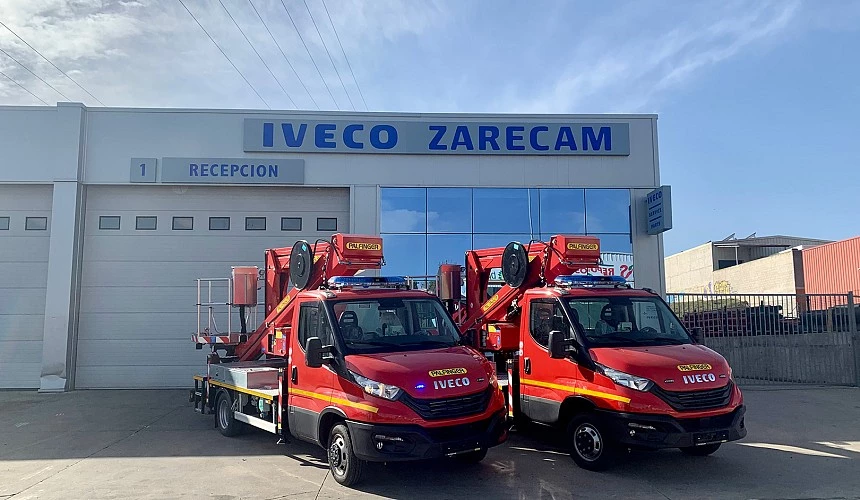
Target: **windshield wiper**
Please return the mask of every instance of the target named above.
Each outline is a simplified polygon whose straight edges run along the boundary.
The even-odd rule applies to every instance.
[[[391,342],[387,342],[374,340],[367,340],[365,341],[360,341],[348,342],[347,345],[352,346],[356,344],[363,344],[375,346],[397,347],[401,344]]]
[[[454,343],[440,340],[421,340],[417,341],[402,343],[398,345],[410,346],[421,345],[439,345],[443,346],[448,347],[455,345]]]
[[[626,342],[637,343],[637,340],[632,338],[620,335],[610,334],[605,335],[586,336],[587,339],[593,341],[598,341],[606,340],[620,342]]]
[[[667,337],[654,337],[652,338],[639,339],[640,342],[648,342],[663,343],[671,345],[682,345],[686,343],[678,339]]]

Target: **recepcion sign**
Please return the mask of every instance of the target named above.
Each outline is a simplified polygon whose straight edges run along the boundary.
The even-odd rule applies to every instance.
[[[231,158],[192,158],[166,157],[161,160],[161,182],[236,184],[304,184],[304,160],[300,159]]]
[[[650,192],[649,192],[646,198],[647,220],[647,229],[649,235],[657,235],[672,228],[671,191],[670,186],[662,186]]]
[[[535,121],[505,122],[463,122],[452,119],[429,121],[390,120],[385,121],[333,120],[278,120],[249,118],[244,121],[244,152],[414,154],[542,155],[570,155],[625,156],[630,154],[629,123],[548,123]]]

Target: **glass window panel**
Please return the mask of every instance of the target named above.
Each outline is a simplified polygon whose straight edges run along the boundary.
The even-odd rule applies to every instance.
[[[156,230],[157,226],[157,216],[136,216],[136,230]]]
[[[438,270],[440,264],[450,264],[465,265],[465,252],[471,249],[472,239],[472,235],[448,234],[430,234],[427,238],[427,271],[429,275],[435,276]]]
[[[9,230],[10,224],[10,218],[8,217],[0,217],[0,230]]]
[[[514,233],[539,234],[539,195],[537,189],[517,189],[475,188],[473,192],[473,225],[475,233]]]
[[[427,227],[426,220],[426,188],[382,188],[381,193],[381,206],[380,225],[382,233],[394,233],[425,232]]]
[[[540,232],[547,234],[583,234],[585,230],[585,202],[583,189],[540,189]]]
[[[99,230],[120,230],[121,217],[119,216],[99,216]]]
[[[325,218],[321,217],[317,219],[317,231],[337,231],[337,218]]]
[[[172,230],[193,230],[193,217],[173,217],[172,224]]]
[[[245,230],[250,231],[266,231],[266,217],[245,217]]]
[[[302,217],[281,217],[281,231],[301,231],[302,227]]]
[[[379,273],[383,275],[394,276],[426,276],[426,235],[422,234],[392,235],[382,235],[383,241],[383,249],[385,257],[385,265]]]
[[[472,249],[478,249],[502,247],[513,241],[518,241],[524,245],[528,245],[530,238],[529,234],[473,234]]]
[[[586,213],[586,230],[590,233],[630,233],[629,213],[630,199],[629,189],[585,189]]]
[[[627,234],[622,235],[614,234],[599,234],[589,233],[589,235],[598,237],[600,241],[600,246],[601,252],[619,252],[632,254],[632,244],[630,241],[630,236]]]
[[[471,189],[465,188],[427,188],[427,224],[429,233],[472,233],[472,208]]]
[[[25,230],[47,230],[47,217],[26,217],[25,222]]]
[[[230,230],[230,217],[209,217],[209,230]]]

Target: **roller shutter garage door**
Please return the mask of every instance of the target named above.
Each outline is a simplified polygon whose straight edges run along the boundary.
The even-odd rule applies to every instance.
[[[47,275],[51,222],[52,186],[6,185],[0,187],[0,388],[38,388],[40,379]]]
[[[81,305],[76,360],[75,388],[140,388],[189,387],[192,383],[191,376],[205,368],[207,349],[197,350],[190,339],[197,327],[196,302],[196,278],[229,277],[232,266],[251,265],[262,267],[265,248],[290,246],[298,239],[328,238],[334,231],[317,231],[318,218],[324,218],[323,225],[335,218],[338,231],[349,231],[349,189],[289,187],[252,187],[90,186],[88,190],[81,288]],[[226,331],[226,318],[222,315],[216,317],[218,329]],[[262,289],[257,297],[260,304],[263,300]],[[296,230],[298,217],[301,221],[301,230]],[[262,320],[262,307],[257,318]]]

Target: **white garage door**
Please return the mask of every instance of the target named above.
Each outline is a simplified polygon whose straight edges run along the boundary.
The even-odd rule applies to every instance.
[[[40,375],[47,275],[47,267],[50,239],[50,222],[52,199],[52,186],[9,186],[0,186],[0,388],[38,388]]]
[[[349,231],[349,190],[345,189],[253,187],[90,186],[88,190],[75,388],[187,387],[192,383],[191,376],[205,367],[206,350],[196,350],[190,339],[196,328],[196,278],[228,277],[232,266],[247,265],[263,266],[264,249],[289,246],[299,239],[327,238],[335,231]],[[226,320],[217,322],[221,331],[226,330]]]

